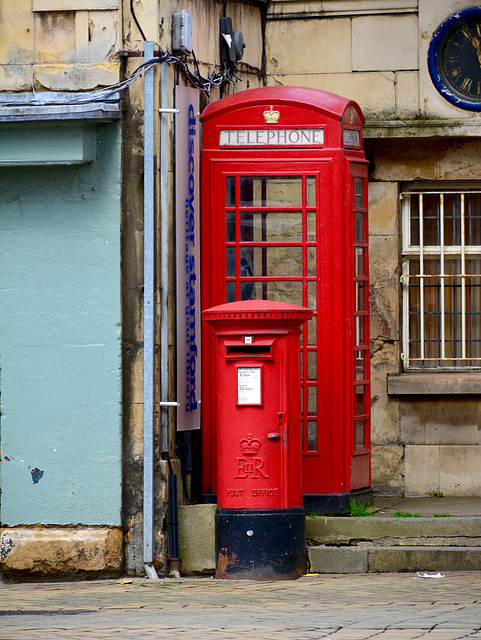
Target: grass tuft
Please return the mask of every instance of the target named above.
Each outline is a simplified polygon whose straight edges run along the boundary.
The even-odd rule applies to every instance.
[[[397,510],[393,515],[392,513],[392,517],[424,517],[420,514],[416,514],[408,512],[403,511],[401,510]]]
[[[368,502],[359,502],[352,498],[350,498],[348,504],[345,508],[345,513],[352,517],[366,517],[372,515],[372,511],[374,507],[372,503]]]

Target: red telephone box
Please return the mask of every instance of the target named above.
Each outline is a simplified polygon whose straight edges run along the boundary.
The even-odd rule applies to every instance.
[[[292,303],[313,309],[314,315],[304,326],[301,339],[302,415],[302,485],[305,508],[331,512],[341,511],[350,497],[370,495],[370,430],[367,164],[363,148],[363,115],[356,102],[319,90],[297,87],[270,87],[240,92],[210,104],[203,113],[201,254],[202,258],[202,309],[238,300],[260,299]],[[203,491],[207,498],[217,492],[216,477],[217,471],[215,421],[217,385],[211,378],[213,367],[213,340],[208,327],[203,326],[203,400],[202,434]]]

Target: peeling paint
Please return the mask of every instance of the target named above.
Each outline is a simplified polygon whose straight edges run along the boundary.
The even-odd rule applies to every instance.
[[[34,484],[37,484],[44,474],[44,471],[37,468],[33,468],[31,471],[32,479]]]
[[[14,545],[13,546],[13,541],[11,537],[9,538],[2,536],[0,539],[0,561],[4,561],[12,549]]]

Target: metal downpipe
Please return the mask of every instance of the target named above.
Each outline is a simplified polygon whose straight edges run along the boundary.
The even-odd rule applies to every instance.
[[[144,78],[144,314],[144,390],[143,443],[144,466],[143,483],[143,556],[144,568],[148,577],[152,579],[159,579],[153,563],[154,553],[154,434],[154,285],[155,278],[154,267],[154,159],[154,67],[145,71]],[[147,40],[144,44],[144,62],[154,57],[154,43]]]

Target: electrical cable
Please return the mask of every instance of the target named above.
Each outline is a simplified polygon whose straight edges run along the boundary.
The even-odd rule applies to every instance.
[[[146,37],[139,23],[135,13],[133,4],[133,0],[130,0],[130,9],[135,23],[145,43]]]
[[[0,106],[57,106],[82,105],[99,102],[115,104],[120,102],[128,90],[131,84],[145,72],[157,64],[162,63],[172,64],[177,66],[188,84],[201,90],[209,96],[212,87],[219,87],[227,83],[234,86],[236,81],[241,79],[235,75],[236,68],[235,64],[226,69],[222,73],[213,71],[206,78],[201,75],[195,53],[192,52],[195,68],[195,72],[191,71],[186,60],[164,51],[160,47],[160,55],[145,61],[136,68],[128,79],[119,83],[97,90],[75,95],[71,99],[53,100],[50,93],[47,98],[40,93],[35,93],[35,99],[27,101],[0,102]]]

